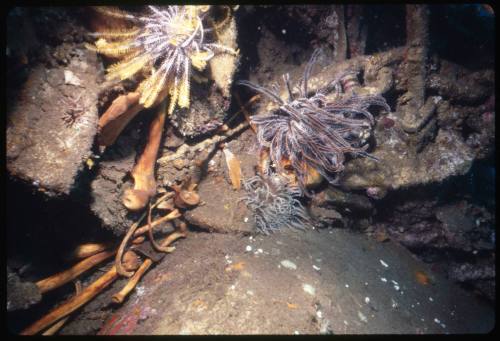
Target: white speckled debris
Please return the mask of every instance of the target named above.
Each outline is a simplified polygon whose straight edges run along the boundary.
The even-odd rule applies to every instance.
[[[145,290],[144,286],[136,286],[136,293],[138,297],[139,295],[139,297],[143,295],[144,295],[145,291]]]
[[[313,265],[313,269],[317,271],[321,270],[320,269],[320,267],[318,267],[315,265]]]
[[[429,297],[429,301],[433,302],[434,301],[432,297]]]
[[[284,260],[279,263],[284,267],[289,269],[296,270],[297,268],[296,264],[289,260]]]
[[[303,286],[303,290],[307,293],[313,296],[315,295],[315,288],[308,284],[304,284]]]
[[[251,252],[252,248],[250,245],[247,245],[246,247],[246,251],[249,252]]]
[[[73,72],[69,70],[65,70],[64,73],[65,84],[68,84],[76,86],[80,86],[81,84],[81,83],[80,79],[76,76],[75,76]]]
[[[361,321],[366,323],[368,322],[366,317],[362,312],[358,311],[358,316]]]
[[[380,262],[383,266],[387,268],[388,267],[389,267],[387,263],[386,263],[382,260],[380,258]]]
[[[387,282],[387,279],[382,277],[381,280],[383,282]]]
[[[369,297],[365,297],[365,302],[367,305],[370,301],[370,298]]]

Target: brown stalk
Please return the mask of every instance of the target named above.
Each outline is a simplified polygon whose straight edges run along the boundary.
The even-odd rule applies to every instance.
[[[122,303],[131,291],[135,288],[137,284],[144,274],[151,266],[154,262],[148,257],[141,265],[122,290],[115,294],[112,298],[113,302],[118,303]],[[166,248],[172,243],[179,238],[186,237],[186,233],[181,229],[179,233],[179,231],[174,232],[168,236],[164,239],[160,246],[163,248]]]
[[[114,266],[97,280],[82,291],[80,294],[73,297],[61,305],[54,309],[49,313],[22,331],[20,335],[33,335],[39,332],[48,326],[56,322],[74,311],[88,302],[109,285],[118,277],[115,266]]]
[[[180,238],[184,238],[187,236],[187,232],[177,231],[172,233],[168,236],[166,238],[162,244],[162,246],[167,246],[169,245],[176,240]]]
[[[246,120],[249,124],[254,133],[256,133],[256,129],[254,125],[251,123],[250,119],[250,115],[246,109],[245,107],[254,102],[260,98],[260,95],[255,95],[244,105],[243,105],[239,96],[238,93],[236,93],[234,94],[239,106],[240,106],[240,110],[237,112],[243,112],[244,115]]]
[[[180,186],[172,186],[176,192],[176,196],[174,198],[174,202],[177,207],[182,208],[186,208],[195,206],[199,204],[200,200],[200,198],[198,194],[193,190],[188,189],[179,187]]]
[[[135,287],[143,275],[149,268],[153,263],[151,259],[147,258],[141,265],[139,268],[130,279],[125,286],[121,291],[113,295],[112,300],[115,303],[122,303],[127,296]]]
[[[122,202],[130,211],[137,211],[143,209],[151,198],[156,194],[156,183],[154,175],[154,169],[162,135],[166,116],[166,104],[164,101],[159,108],[156,116],[151,123],[147,145],[132,171],[132,176],[134,180],[134,187],[125,191]]]
[[[144,236],[140,236],[133,239],[131,243],[135,245],[142,244],[144,242],[145,238]],[[137,233],[137,230],[136,231]]]
[[[135,231],[136,231],[139,224],[144,218],[148,212],[144,212],[140,219],[135,223],[131,227],[122,241],[118,249],[115,260],[115,263],[117,271],[121,276],[130,277],[133,275],[133,272],[130,272],[125,269],[124,268],[121,261],[122,255],[129,240],[133,236]],[[178,210],[174,210],[166,216],[164,221],[172,220],[179,217],[180,215]],[[155,204],[155,205],[159,204],[160,200]]]
[[[43,331],[42,335],[47,336],[53,335],[59,331],[61,327],[65,324],[65,322],[69,319],[70,315],[69,315],[64,318],[60,320],[49,328],[44,332]],[[82,286],[80,281],[79,280],[75,282],[75,286],[76,294],[74,295],[79,295],[82,291]]]
[[[81,261],[69,269],[65,271],[58,273],[47,278],[39,281],[36,284],[42,294],[59,287],[73,280],[79,276],[79,275],[112,256],[113,256],[116,251],[104,251],[87,258]]]
[[[85,244],[79,245],[71,254],[68,258],[73,259],[83,259],[94,255],[107,249],[111,246],[110,244],[100,243],[87,243]]]
[[[152,207],[150,203],[148,213],[148,236],[150,240],[151,243],[156,251],[168,253],[172,252],[176,249],[173,247],[161,247],[163,246],[157,244],[154,238],[152,231],[151,217]]]
[[[127,94],[119,96],[115,99],[107,110],[99,119],[98,126],[99,135],[98,140],[99,145],[104,146],[109,146],[113,144],[118,136],[124,128],[144,107],[138,103],[141,95],[139,92],[131,92]],[[158,96],[153,106],[155,106],[162,102],[166,97],[168,93],[168,88],[165,88]]]
[[[113,144],[118,136],[124,128],[144,107],[138,103],[140,96],[140,92],[131,92],[127,94],[119,96],[115,99],[107,110],[100,118],[98,124],[98,133],[99,131],[98,141],[99,145],[105,146],[109,146]]]
[[[181,215],[177,209],[175,209],[167,215],[164,216],[150,223],[152,228],[166,221],[169,221],[176,218],[180,217]],[[148,232],[149,227],[149,223],[139,228],[134,232],[133,236],[136,237],[140,236],[145,233]],[[172,215],[173,212],[177,212],[176,213]],[[176,215],[174,218],[171,216]]]
[[[20,335],[33,335],[38,333],[45,328],[53,324],[76,310],[91,300],[112,283],[118,276],[116,266],[112,266],[108,271],[87,287],[79,294],[69,299],[34,323],[22,331]],[[124,266],[129,270],[136,270],[139,266],[138,257],[134,252],[128,251],[124,257],[125,262]]]

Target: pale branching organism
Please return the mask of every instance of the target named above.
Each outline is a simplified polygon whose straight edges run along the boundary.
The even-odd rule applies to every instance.
[[[330,182],[334,180],[331,174],[342,171],[346,153],[371,157],[376,160],[366,152],[368,145],[363,145],[367,134],[371,129],[374,123],[374,118],[368,110],[370,106],[375,105],[390,110],[384,98],[380,96],[350,94],[346,97],[341,95],[343,91],[341,81],[348,73],[341,74],[324,87],[311,94],[308,90],[308,79],[320,53],[317,49],[313,54],[305,69],[303,76],[298,85],[294,94],[290,85],[288,73],[283,78],[287,96],[286,100],[280,97],[278,87],[271,90],[247,81],[241,81],[240,83],[266,96],[280,106],[278,109],[268,114],[250,117],[257,130],[257,136],[260,147],[268,149],[270,158],[279,173],[285,172],[285,167],[290,166],[295,173],[300,189],[307,194],[306,182],[309,170],[314,169]],[[332,90],[336,91],[335,99],[331,100],[326,97],[327,92]]]
[[[243,182],[243,186],[247,194],[242,200],[246,203],[247,207],[252,211],[257,229],[264,234],[277,231],[283,228],[305,229],[305,228],[313,226],[309,216],[299,200],[301,193],[299,188],[288,185],[285,179],[276,174],[274,174],[266,178],[259,176],[255,176]]]
[[[144,79],[140,84],[137,90],[141,95],[139,103],[147,108],[153,105],[161,91],[167,88],[170,96],[170,103],[168,112],[172,113],[176,105],[182,108],[188,108],[190,104],[190,78],[193,67],[201,72],[205,68],[207,63],[215,54],[220,52],[238,54],[234,49],[211,42],[209,38],[214,36],[213,32],[214,28],[205,28],[204,26],[210,6],[148,6],[149,13],[144,15],[136,15],[113,9],[96,7],[96,9],[106,15],[124,19],[131,23],[133,27],[127,30],[93,33],[99,38],[92,48],[98,52],[110,57],[118,58],[122,61],[108,67],[107,80],[118,79],[123,80],[131,77],[140,72],[144,72]]]

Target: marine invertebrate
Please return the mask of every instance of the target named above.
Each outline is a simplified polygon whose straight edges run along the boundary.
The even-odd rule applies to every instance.
[[[82,107],[79,102],[80,99],[83,93],[82,91],[76,98],[70,98],[67,100],[63,98],[61,101],[63,106],[65,106],[68,108],[64,113],[65,116],[63,118],[64,122],[66,123],[68,127],[72,127],[78,120],[83,114],[85,110]]]
[[[149,13],[145,15],[126,13],[114,8],[96,7],[97,11],[111,17],[122,19],[132,24],[131,28],[118,31],[97,32],[92,35],[99,37],[94,46],[87,47],[107,56],[121,60],[107,69],[107,80],[124,80],[139,75],[142,79],[135,91],[118,97],[101,117],[98,124],[99,130],[99,144],[106,146],[112,145],[120,133],[130,120],[143,109],[162,104],[156,118],[151,125],[150,137],[144,152],[132,172],[134,180],[134,188],[124,193],[123,203],[130,210],[142,210],[156,191],[156,183],[154,177],[154,167],[163,129],[166,113],[163,107],[165,98],[170,95],[167,114],[171,115],[176,107],[188,108],[190,104],[190,79],[194,70],[203,71],[206,67],[207,63],[215,54],[220,52],[238,54],[234,49],[207,40],[217,37],[217,31],[231,15],[230,10],[221,24],[213,24],[211,28],[204,28],[204,22],[211,20],[207,14],[211,6],[168,6],[162,7],[148,6]]]
[[[121,59],[121,61],[109,67],[107,76],[108,80],[117,79],[123,80],[132,77],[141,71],[145,71],[145,78],[139,85],[136,91],[140,93],[139,103],[146,108],[153,106],[161,91],[167,88],[170,95],[170,103],[168,112],[172,113],[176,105],[182,108],[189,108],[190,79],[192,72],[192,67],[200,71],[204,70],[209,60],[217,53],[223,52],[237,54],[237,50],[211,42],[207,42],[207,34],[215,28],[204,28],[204,22],[210,6],[168,6],[164,7],[148,6],[150,13],[146,15],[136,15],[122,12],[118,10],[98,8],[103,13],[130,21],[134,26],[128,30],[93,33],[99,39],[93,48],[98,52],[107,56]]]
[[[380,96],[370,95],[358,95],[353,92],[346,94],[343,79],[353,77],[349,71],[341,74],[325,86],[317,90],[313,95],[308,92],[308,82],[313,68],[321,51],[316,49],[305,68],[303,77],[293,91],[287,74],[283,75],[283,80],[288,98],[281,99],[278,86],[271,90],[247,81],[240,81],[239,84],[244,85],[266,96],[279,106],[277,110],[265,115],[251,117],[251,121],[257,130],[257,138],[261,148],[268,149],[270,158],[279,173],[286,174],[290,167],[295,173],[300,189],[307,193],[306,185],[309,173],[314,169],[330,182],[334,180],[331,174],[337,172],[342,171],[346,153],[368,157],[375,159],[366,152],[368,146],[365,142],[374,123],[373,115],[368,111],[370,106],[375,105],[390,110],[384,98]],[[332,99],[327,95],[331,90],[336,90]]]
[[[267,178],[264,178],[258,175],[244,181],[243,186],[247,194],[241,200],[245,202],[248,208],[252,211],[257,229],[264,234],[268,234],[284,228],[288,228],[303,229],[312,225],[310,218],[304,207],[298,199],[301,195],[300,190],[291,184],[284,178],[277,174],[274,174]]]

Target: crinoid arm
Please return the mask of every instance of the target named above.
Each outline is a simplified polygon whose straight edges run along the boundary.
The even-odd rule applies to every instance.
[[[322,51],[321,49],[315,49],[310,59],[305,68],[303,77],[302,82],[302,90],[301,97],[307,97],[308,93],[308,82],[313,68],[316,64],[319,57]]]
[[[299,229],[303,230],[312,226],[312,220],[303,205],[298,199],[301,192],[292,186],[289,186],[285,180],[276,174],[274,174],[267,178],[259,176],[253,177],[243,182],[243,187],[247,194],[242,199],[253,214],[256,228],[263,234],[269,234],[286,228]]]
[[[123,80],[127,79],[131,77],[143,69],[149,62],[150,58],[146,53],[141,56],[134,56],[112,65],[108,68],[106,78],[108,80],[118,79]]]
[[[211,50],[213,50],[219,52],[229,53],[230,54],[237,55],[239,54],[239,50],[233,50],[235,49],[222,45],[213,43],[209,43],[204,45]]]
[[[156,100],[159,94],[164,87],[167,81],[168,73],[168,66],[164,65],[158,70],[153,70],[151,76],[147,78],[139,85],[138,90],[141,94],[140,103],[146,108],[151,107]]]
[[[104,30],[99,32],[95,32],[89,33],[89,36],[98,38],[111,39],[109,40],[120,39],[126,39],[131,38],[136,36],[140,33],[140,29],[135,27],[131,29],[130,29],[108,30],[110,31]]]
[[[133,39],[126,39],[119,41],[108,42],[105,38],[101,38],[96,41],[95,46],[88,44],[86,46],[87,48],[110,57],[117,58],[121,58],[125,57],[131,53],[135,48]]]
[[[184,64],[181,69],[183,69],[179,87],[179,97],[177,102],[178,102],[179,107],[184,108],[189,108],[190,104],[190,68],[188,64],[189,60],[185,59],[187,60],[184,60]]]
[[[92,6],[92,9],[99,13],[100,13],[106,16],[113,17],[111,18],[123,19],[136,22],[138,18],[117,8],[118,7],[108,6]]]

